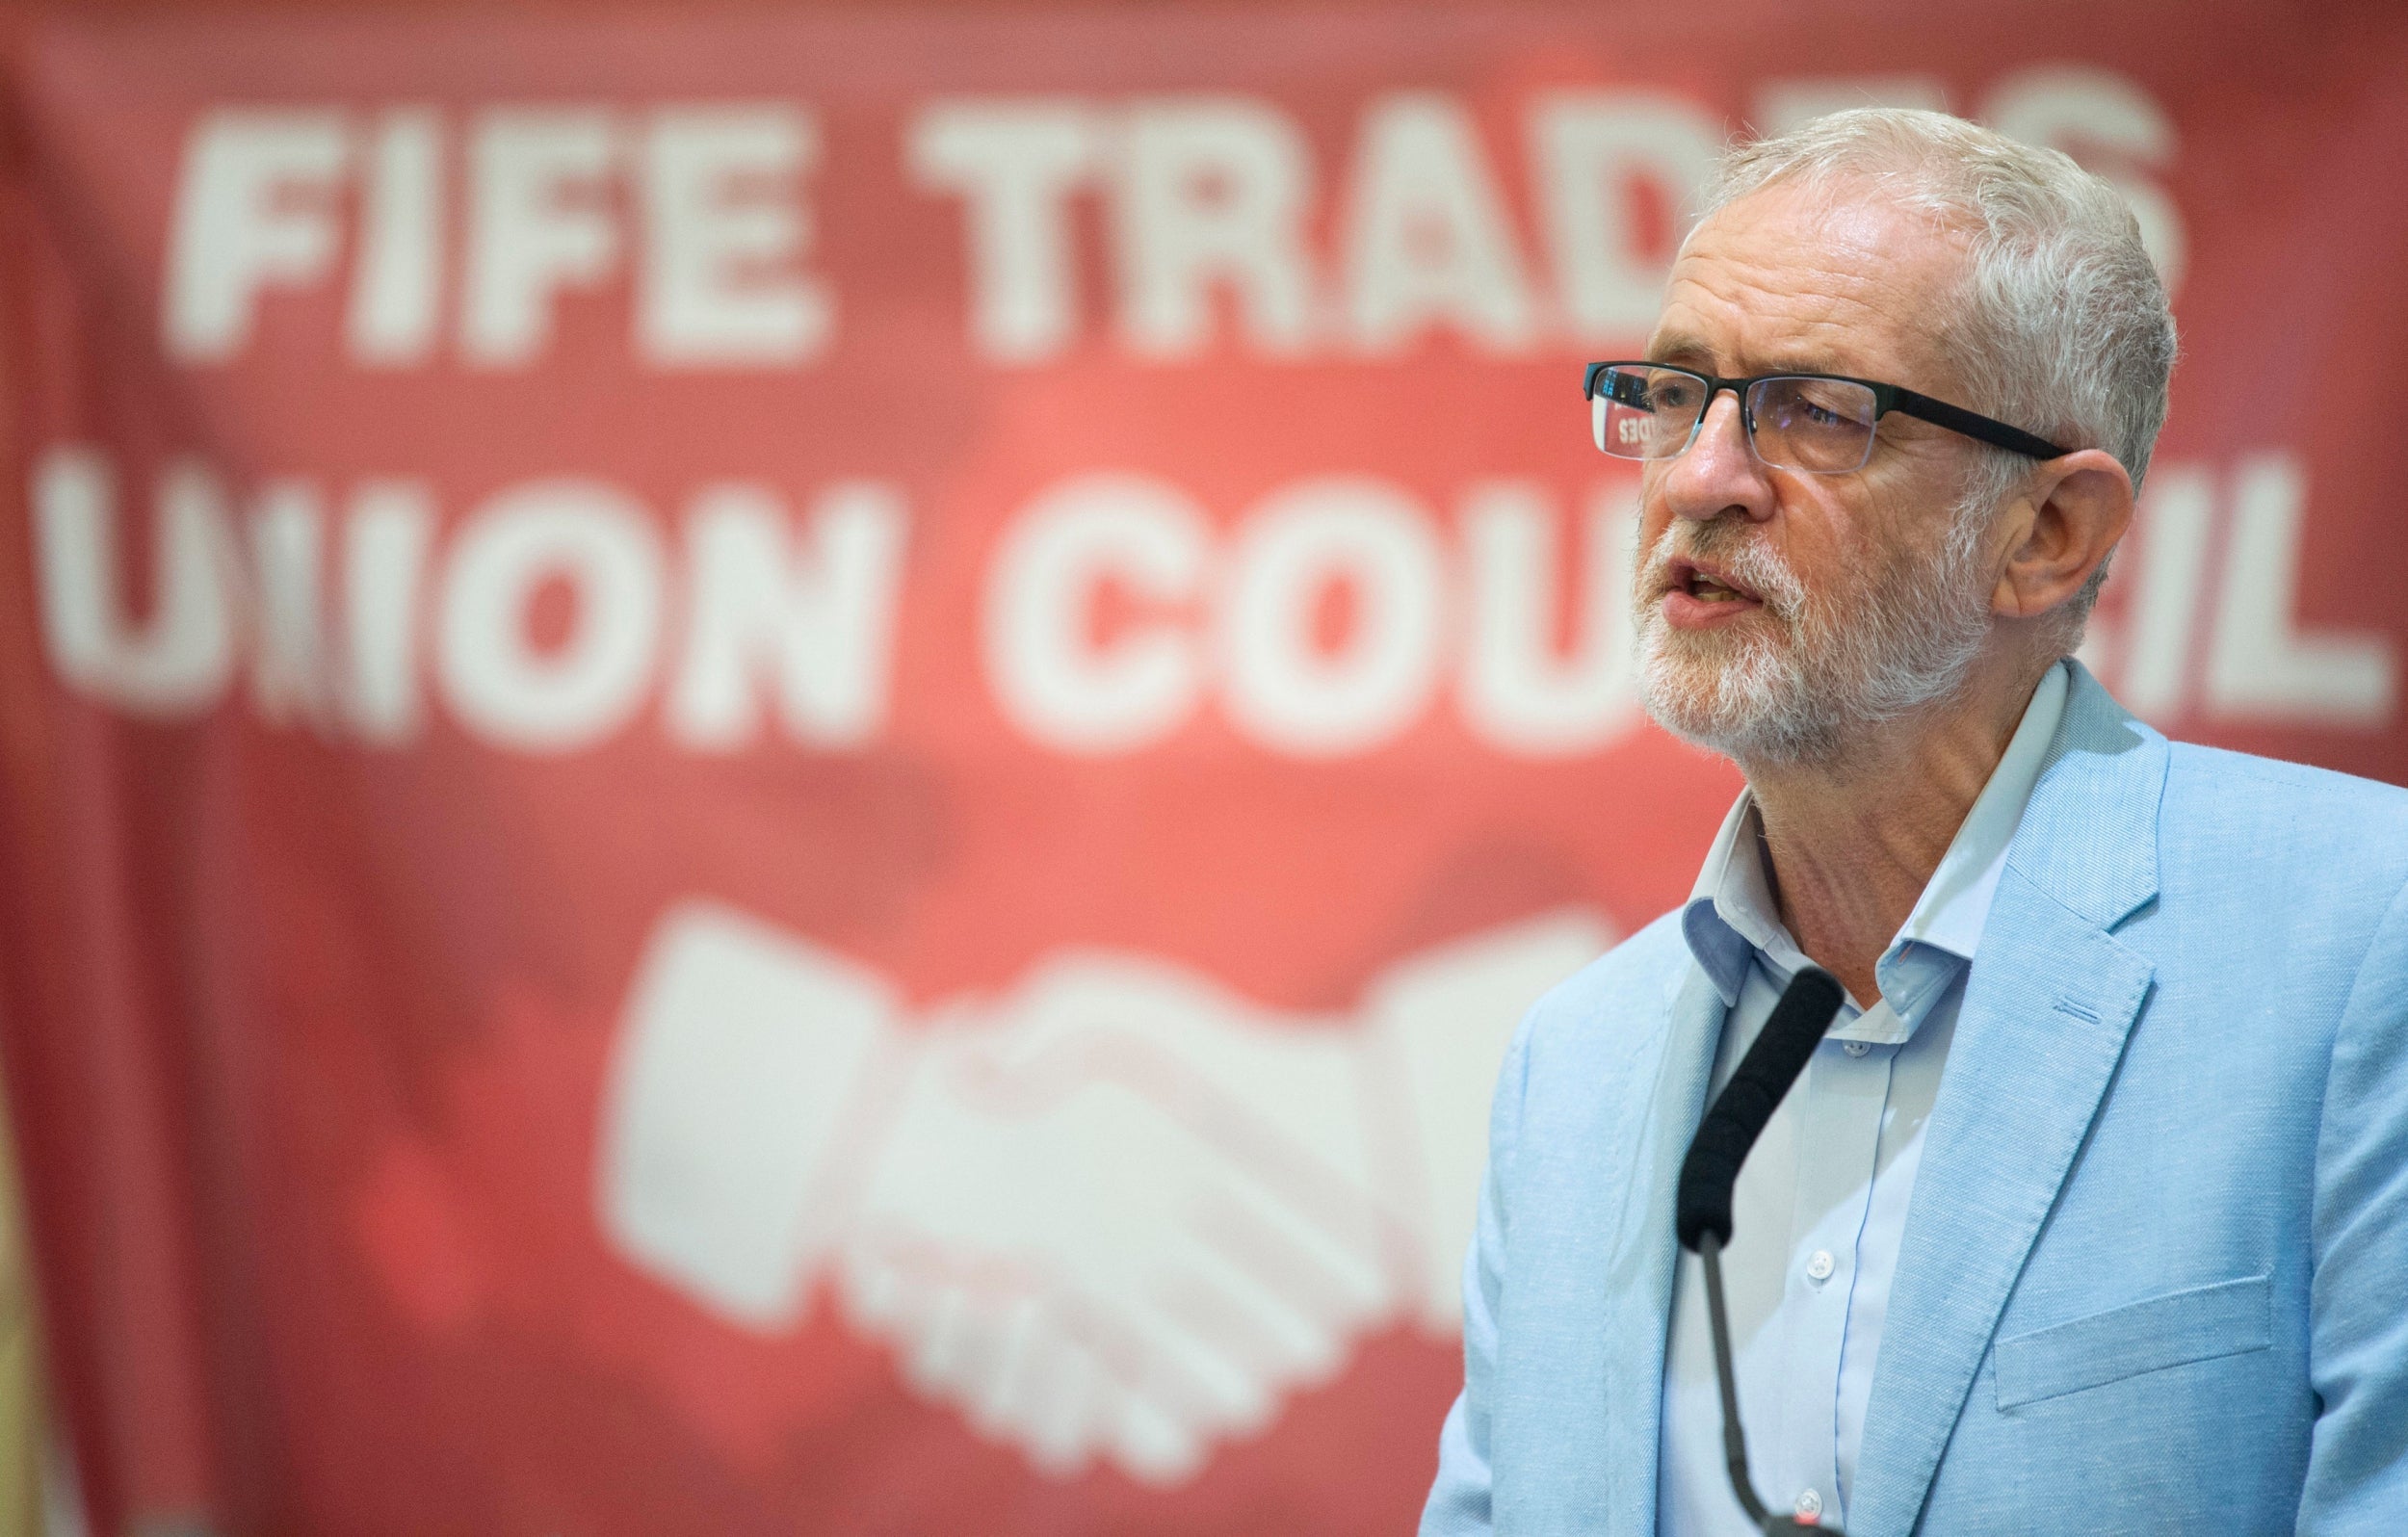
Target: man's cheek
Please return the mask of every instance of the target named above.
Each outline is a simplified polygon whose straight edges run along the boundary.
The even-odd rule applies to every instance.
[[[1637,538],[1641,552],[1652,549],[1674,519],[1662,489],[1666,461],[1650,461],[1641,470],[1637,502],[1638,510]]]

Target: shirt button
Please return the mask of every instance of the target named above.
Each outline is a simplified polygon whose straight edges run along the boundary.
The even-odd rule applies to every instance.
[[[1861,1057],[1867,1055],[1871,1048],[1871,1043],[1860,1040],[1850,1040],[1843,1043],[1843,1050],[1852,1057]]]
[[[1822,1500],[1818,1491],[1809,1487],[1799,1495],[1794,1503],[1794,1510],[1797,1517],[1806,1520],[1812,1520],[1819,1517],[1822,1509]]]
[[[1828,1280],[1834,1272],[1836,1261],[1829,1250],[1817,1250],[1810,1257],[1805,1267],[1805,1274],[1812,1281],[1819,1284]]]

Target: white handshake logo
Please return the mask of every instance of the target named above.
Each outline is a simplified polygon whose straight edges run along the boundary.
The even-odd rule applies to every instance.
[[[892,1344],[914,1390],[957,1408],[981,1434],[1016,1446],[1041,1471],[1067,1475],[1101,1458],[1144,1482],[1170,1484],[1194,1474],[1217,1442],[1267,1426],[1286,1394],[1334,1376],[1363,1334],[1405,1321],[1446,1339],[1459,1331],[1459,1267],[1474,1218],[1489,1086],[1514,1022],[1532,1000],[1606,948],[1607,925],[1585,911],[1541,917],[1403,959],[1375,979],[1350,1013],[1276,1014],[1177,964],[1128,952],[1062,951],[1042,959],[1010,989],[911,1011],[895,983],[844,956],[726,907],[690,901],[661,919],[630,990],[603,1112],[597,1195],[603,1231],[630,1262],[726,1320],[765,1334],[793,1328],[820,1278],[831,1279],[852,1327]]]

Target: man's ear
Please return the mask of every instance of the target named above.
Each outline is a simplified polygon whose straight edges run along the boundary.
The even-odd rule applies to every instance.
[[[2040,465],[2034,482],[2010,507],[2004,520],[2004,562],[1992,597],[1992,611],[2002,617],[2038,618],[2074,596],[2128,531],[2135,500],[2131,477],[2119,460],[2103,450],[2079,450]]]

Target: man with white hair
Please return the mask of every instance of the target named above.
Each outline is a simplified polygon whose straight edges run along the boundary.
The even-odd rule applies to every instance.
[[[1646,358],[1592,365],[1586,382],[1600,449],[1644,462],[1636,601],[1646,703],[1667,730],[1733,760],[1747,777],[1689,899],[1553,992],[1523,1022],[1495,1091],[1488,1173],[1465,1279],[1466,1387],[1446,1423],[1423,1533],[1725,1534],[1755,1530],[1731,1491],[1700,1275],[1674,1243],[1674,1180],[1704,1106],[1810,959],[1844,983],[1848,1000],[1741,1174],[1726,1274],[1741,1417],[1759,1488],[1777,1512],[1867,1537],[2089,1532],[2394,1532],[2408,1511],[2408,795],[2322,771],[2171,743],[2120,708],[2072,657],[2163,419],[2175,333],[2163,292],[2115,191],[2067,159],[1937,114],[1864,109],[1736,149],[1677,259]]]

